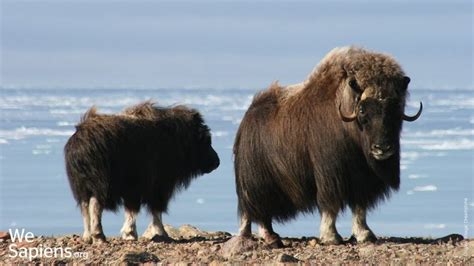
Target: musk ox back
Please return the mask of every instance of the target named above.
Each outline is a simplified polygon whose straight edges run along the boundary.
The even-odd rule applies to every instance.
[[[274,84],[268,89],[256,95],[241,123],[234,144],[236,182],[239,213],[241,217],[240,236],[250,236],[251,222],[258,222],[264,241],[273,246],[282,246],[279,236],[272,230],[272,219],[282,222],[296,216],[297,212],[311,212],[318,208],[321,214],[321,240],[325,243],[340,243],[342,239],[336,230],[335,223],[338,213],[348,205],[353,211],[353,235],[360,242],[376,240],[366,223],[366,212],[399,187],[400,161],[400,133],[403,120],[413,121],[420,115],[421,111],[414,117],[404,115],[405,101],[409,79],[395,60],[387,55],[351,47],[335,48],[327,55],[304,82],[286,87]]]
[[[100,222],[102,209],[115,210],[123,204],[125,208],[125,221],[121,235],[125,239],[137,239],[135,220],[141,206],[146,205],[154,217],[144,236],[151,238],[155,236],[166,236],[161,219],[161,213],[166,212],[168,203],[175,191],[187,187],[192,179],[202,174],[209,173],[218,167],[219,159],[211,144],[211,135],[200,114],[195,110],[182,106],[167,108],[156,107],[149,101],[127,109],[122,114],[114,115],[98,114],[95,108],[91,108],[83,117],[65,146],[65,157],[67,174],[74,197],[80,206],[84,221],[84,240],[105,240]]]

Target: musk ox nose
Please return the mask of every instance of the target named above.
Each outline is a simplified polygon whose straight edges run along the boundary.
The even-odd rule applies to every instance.
[[[371,147],[371,153],[373,157],[377,160],[383,160],[387,159],[393,155],[394,153],[393,147],[391,145],[385,144],[372,144]]]
[[[210,153],[211,153],[208,160],[207,161],[206,165],[203,170],[204,170],[204,173],[209,173],[218,168],[220,164],[220,160],[216,152],[212,149]]]
[[[213,162],[212,167],[211,165],[212,170],[217,169],[219,167],[220,163],[220,159],[216,156],[215,160]]]

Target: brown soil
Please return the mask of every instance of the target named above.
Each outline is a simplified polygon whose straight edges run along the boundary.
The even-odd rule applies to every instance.
[[[89,244],[83,243],[79,235],[70,235],[55,237],[36,237],[33,242],[15,243],[8,239],[0,240],[0,264],[37,263],[41,262],[50,264],[75,263],[113,264],[122,263],[159,263],[165,264],[184,263],[221,264],[227,263],[248,264],[298,263],[351,265],[356,264],[372,265],[389,264],[401,265],[410,264],[424,264],[428,265],[439,264],[470,265],[474,264],[474,239],[463,240],[461,235],[451,235],[440,239],[383,237],[373,244],[356,244],[349,240],[343,245],[324,246],[320,244],[318,238],[284,238],[283,242],[286,247],[281,249],[272,249],[256,239],[250,240],[238,249],[226,242],[231,238],[231,234],[224,232],[205,232],[186,224],[178,229],[167,226],[167,231],[174,240],[170,242],[159,239],[152,241],[141,238],[137,241],[124,241],[117,237],[109,237],[107,243],[101,244]],[[25,250],[32,252],[42,249],[44,254],[48,248],[69,248],[72,253],[82,252],[82,257],[60,257],[60,250],[56,250],[59,256],[49,258],[45,256],[30,259],[19,256],[12,258],[12,247],[18,252]]]

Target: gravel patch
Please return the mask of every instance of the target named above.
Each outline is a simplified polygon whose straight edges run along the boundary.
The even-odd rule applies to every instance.
[[[245,239],[238,237],[233,237],[227,232],[204,232],[188,224],[179,228],[165,227],[173,241],[162,241],[159,237],[152,241],[142,238],[137,241],[126,241],[116,237],[109,237],[106,244],[85,244],[78,235],[68,235],[53,237],[37,237],[30,243],[26,242],[18,243],[4,237],[0,243],[0,264],[38,263],[53,264],[71,264],[75,263],[98,264],[167,264],[188,263],[211,264],[216,265],[233,263],[254,264],[268,264],[272,263],[291,264],[310,264],[368,265],[388,264],[392,265],[445,264],[457,265],[462,264],[474,264],[474,239],[464,239],[459,235],[451,235],[437,239],[411,237],[407,238],[389,237],[380,237],[376,243],[370,244],[356,244],[351,239],[347,239],[344,244],[327,246],[320,244],[318,238],[282,238],[286,248],[276,249],[271,249],[255,237],[251,239]],[[17,252],[17,257],[10,257],[13,253],[12,248]]]

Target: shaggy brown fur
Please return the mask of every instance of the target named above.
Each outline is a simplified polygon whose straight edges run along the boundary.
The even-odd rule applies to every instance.
[[[147,206],[152,213],[160,213],[166,211],[170,199],[176,190],[187,187],[192,179],[202,174],[209,173],[218,167],[219,159],[211,144],[210,132],[198,111],[182,106],[167,108],[158,107],[149,102],[145,102],[125,110],[123,114],[113,115],[98,114],[95,106],[86,112],[65,146],[66,169],[73,194],[78,204],[87,206],[92,197],[97,200],[100,209],[116,210],[122,203],[129,212],[137,213],[142,205]]]
[[[336,214],[348,205],[352,208],[370,209],[399,187],[399,134],[401,129],[408,79],[396,61],[389,56],[351,47],[333,49],[321,62],[303,83],[284,88],[275,83],[266,90],[256,95],[242,121],[235,140],[234,149],[236,182],[240,215],[260,224],[271,225],[272,218],[282,222],[294,217],[299,212],[312,212],[314,208]],[[343,122],[338,109],[340,105],[345,114],[355,110],[367,109],[367,115],[358,115],[358,120],[350,123]],[[379,161],[373,157],[375,144],[390,148],[391,157]]]

